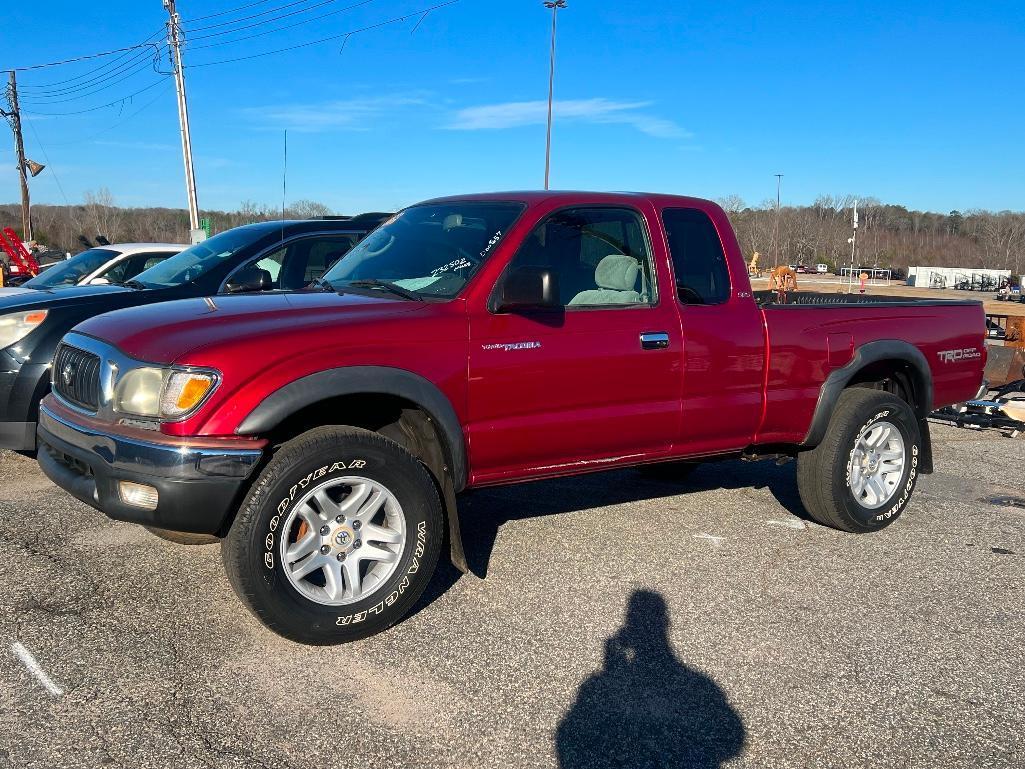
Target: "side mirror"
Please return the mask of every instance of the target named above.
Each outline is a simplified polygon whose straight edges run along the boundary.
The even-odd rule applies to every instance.
[[[503,279],[496,305],[496,311],[511,311],[521,309],[553,309],[561,307],[557,275],[547,268],[532,266],[521,266],[509,272]]]
[[[109,285],[110,281],[104,277],[98,277],[89,281],[89,285]]]
[[[254,266],[239,269],[225,284],[225,293],[241,293],[267,291],[272,289],[273,280],[269,272]]]

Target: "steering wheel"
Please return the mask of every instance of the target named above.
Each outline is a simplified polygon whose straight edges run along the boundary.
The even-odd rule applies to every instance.
[[[705,304],[704,298],[694,289],[686,285],[677,282],[677,289],[678,295],[681,301],[687,304]]]
[[[388,234],[383,245],[378,249],[371,249],[368,243],[367,249],[364,253],[368,257],[372,258],[380,256],[390,248],[395,242],[395,236],[392,234]]]

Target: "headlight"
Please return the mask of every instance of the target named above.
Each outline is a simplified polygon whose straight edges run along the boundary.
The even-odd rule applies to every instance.
[[[114,411],[138,416],[167,419],[178,419],[196,409],[217,385],[216,374],[209,373],[150,367],[129,370],[114,389]]]
[[[0,315],[0,349],[6,348],[20,341],[43,322],[48,314],[48,310],[37,310],[26,312]]]
[[[141,368],[128,371],[115,388],[114,407],[115,411],[141,416],[156,417],[160,416],[160,400],[166,370],[159,368]]]

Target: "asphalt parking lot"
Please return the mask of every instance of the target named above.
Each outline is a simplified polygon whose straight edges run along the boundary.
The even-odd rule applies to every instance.
[[[882,534],[853,537],[802,520],[792,465],[734,462],[704,466],[684,483],[653,481],[629,470],[479,492],[463,500],[470,561],[487,579],[441,571],[414,615],[379,637],[344,647],[307,649],[273,636],[241,608],[223,574],[217,546],[182,547],[159,540],[141,528],[114,523],[50,485],[28,458],[0,452],[0,766],[23,767],[602,767],[1021,766],[1025,758],[1025,590],[1025,508],[985,502],[993,496],[1025,497],[1025,441],[934,425],[938,473],[924,478],[906,515]],[[28,670],[33,659],[50,688]]]

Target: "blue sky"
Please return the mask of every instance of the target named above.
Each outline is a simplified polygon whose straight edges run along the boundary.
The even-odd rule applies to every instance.
[[[641,189],[717,197],[736,193],[753,205],[775,196],[775,173],[783,172],[783,203],[809,203],[819,194],[858,194],[929,210],[1025,209],[1025,3],[1020,0],[863,2],[571,0],[560,14],[552,182],[554,188]],[[314,198],[341,212],[394,208],[426,197],[481,190],[539,188],[543,180],[550,13],[536,0],[466,0],[431,13],[412,31],[418,17],[334,41],[231,64],[197,65],[297,45],[415,12],[442,0],[371,0],[343,11],[360,0],[268,0],[234,14],[198,19],[254,0],[178,0],[184,26],[192,29],[185,55],[200,206],[232,209],[244,200],[280,205],[283,131],[288,128],[288,199]],[[28,156],[51,166],[32,183],[34,202],[80,202],[84,191],[106,186],[121,205],[186,205],[174,93],[171,80],[144,68],[123,83],[95,82],[96,94],[67,89],[90,81],[101,61],[19,73]],[[5,4],[0,32],[0,68],[24,66],[137,43],[159,30],[166,17],[159,0],[112,0],[92,4],[56,0]],[[0,143],[0,201],[18,199],[12,145],[6,133]],[[158,84],[126,103],[76,115],[32,114],[83,111],[151,85]],[[310,23],[232,44],[223,42],[328,14]],[[210,27],[288,4],[290,8],[235,24]],[[232,35],[202,37],[262,22]]]

